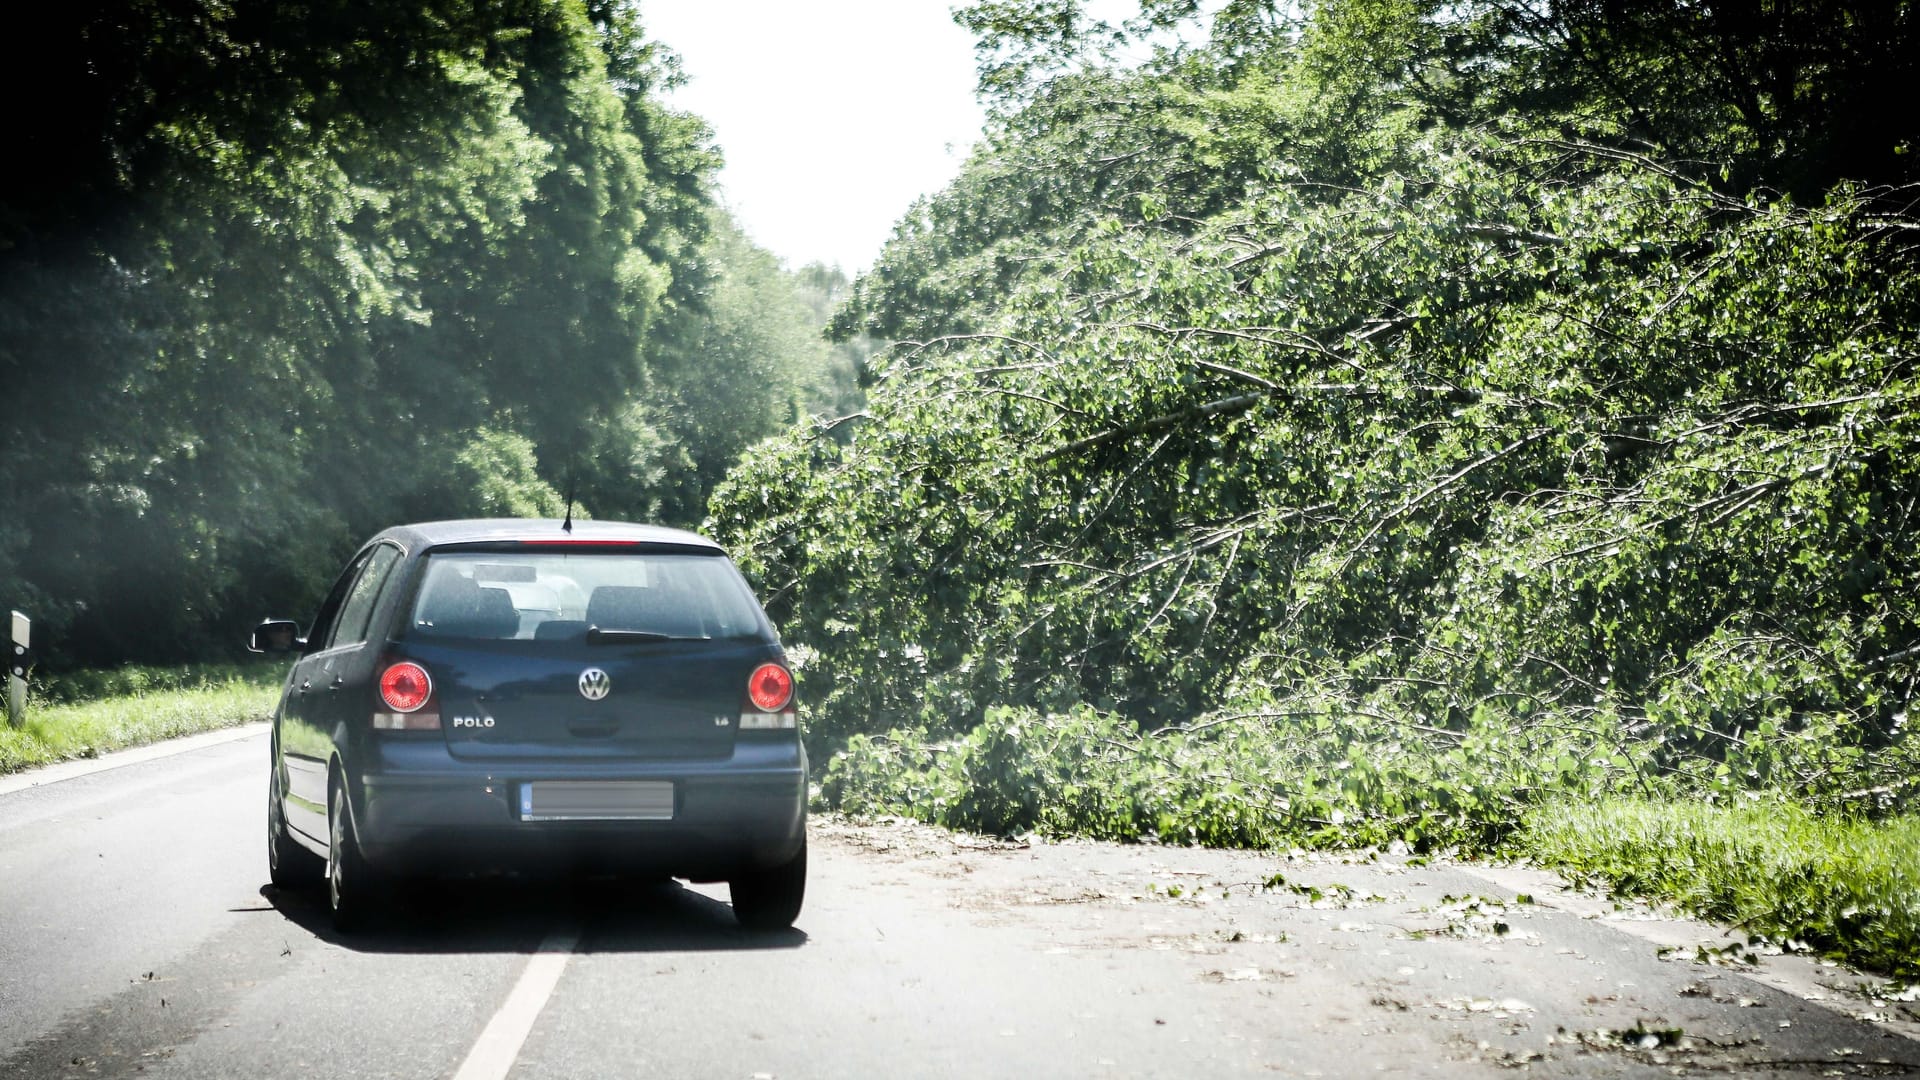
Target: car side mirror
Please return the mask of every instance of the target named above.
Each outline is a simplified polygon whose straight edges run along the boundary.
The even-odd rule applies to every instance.
[[[249,642],[249,650],[256,653],[279,653],[290,652],[305,644],[299,637],[299,630],[295,621],[282,619],[270,619],[262,622],[253,629]]]

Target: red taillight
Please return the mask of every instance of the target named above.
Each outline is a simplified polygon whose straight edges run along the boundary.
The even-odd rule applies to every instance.
[[[379,681],[381,696],[386,705],[398,713],[413,713],[427,703],[432,693],[432,681],[426,670],[415,662],[403,661],[388,667],[381,675]]]
[[[784,666],[773,663],[766,663],[757,668],[750,677],[748,683],[748,698],[755,708],[768,713],[779,711],[788,705],[791,700],[793,691],[793,678]]]

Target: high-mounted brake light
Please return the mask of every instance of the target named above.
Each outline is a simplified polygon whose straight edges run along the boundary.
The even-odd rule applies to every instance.
[[[784,666],[773,663],[765,663],[755,669],[748,681],[748,697],[753,706],[760,711],[771,713],[780,711],[791,702],[793,690],[793,678]]]
[[[432,681],[426,670],[417,664],[407,660],[389,666],[380,676],[379,683],[382,700],[391,709],[400,713],[413,713],[427,703],[432,693]]]
[[[640,545],[641,541],[636,540],[563,538],[520,541],[521,546],[542,547],[568,546],[573,547],[628,547]]]

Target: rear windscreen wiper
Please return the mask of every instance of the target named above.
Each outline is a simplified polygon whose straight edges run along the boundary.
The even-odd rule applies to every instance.
[[[607,629],[594,626],[587,631],[587,644],[643,643],[675,641],[706,641],[711,639],[706,636],[680,636],[642,630],[620,629]]]

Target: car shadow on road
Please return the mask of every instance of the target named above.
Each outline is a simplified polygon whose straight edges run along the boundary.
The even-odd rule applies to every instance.
[[[753,931],[739,925],[730,906],[674,880],[659,882],[615,880],[549,881],[491,877],[416,882],[397,888],[382,912],[363,929],[344,934],[334,929],[322,886],[290,890],[264,885],[259,893],[287,919],[315,937],[363,953],[405,953],[532,952],[555,931],[577,931],[582,953],[732,951],[797,948],[809,940],[803,930]]]

